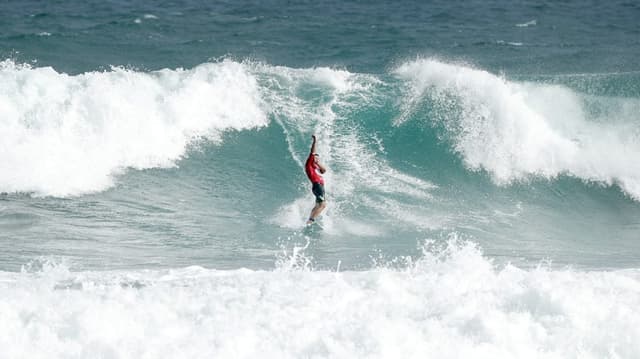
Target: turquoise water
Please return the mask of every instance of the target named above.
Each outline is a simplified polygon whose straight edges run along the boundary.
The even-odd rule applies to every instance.
[[[637,163],[640,153],[640,7],[634,2],[585,3],[437,2],[331,2],[319,3],[166,1],[153,3],[105,2],[25,2],[0,4],[0,256],[0,338],[6,357],[123,357],[350,357],[633,358],[638,356],[640,284],[640,168]],[[318,135],[318,151],[325,166],[328,206],[316,228],[303,228],[314,201],[303,168],[313,134]]]

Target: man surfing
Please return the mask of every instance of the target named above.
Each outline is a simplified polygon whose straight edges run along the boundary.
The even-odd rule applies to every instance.
[[[305,171],[312,184],[312,192],[316,198],[316,203],[312,210],[308,220],[306,223],[308,225],[312,224],[324,209],[326,207],[324,185],[324,178],[320,175],[325,173],[326,169],[319,161],[319,155],[315,152],[316,148],[316,136],[312,134],[312,143],[309,156],[305,165]]]

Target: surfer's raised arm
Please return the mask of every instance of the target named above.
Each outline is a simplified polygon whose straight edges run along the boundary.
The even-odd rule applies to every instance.
[[[312,135],[312,143],[310,151],[310,154],[314,154],[315,153],[316,145],[316,136],[314,135]]]
[[[314,157],[313,161],[315,165],[321,174],[323,174],[326,172],[326,168],[322,165],[318,159],[319,155],[316,152],[316,136],[312,134],[312,143],[310,151],[310,155]]]

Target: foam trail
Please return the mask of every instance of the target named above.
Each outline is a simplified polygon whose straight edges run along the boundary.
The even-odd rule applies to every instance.
[[[411,91],[403,115],[398,118],[397,125],[407,120],[426,98],[434,104],[435,116],[432,120],[435,125],[441,124],[453,142],[454,150],[461,155],[468,167],[474,170],[483,169],[490,173],[496,183],[504,184],[534,176],[553,178],[563,174],[609,185],[616,184],[632,197],[640,201],[640,166],[636,160],[640,155],[640,129],[637,115],[640,111],[640,99],[612,99],[583,95],[563,86],[513,82],[490,73],[467,66],[450,64],[431,59],[422,59],[404,64],[395,70],[396,75],[409,83]]]
[[[191,70],[165,70],[148,73],[117,68],[104,72],[91,72],[73,76],[57,72],[51,68],[33,68],[5,61],[0,64],[0,132],[4,135],[0,146],[0,192],[33,192],[39,195],[70,196],[104,190],[113,184],[114,176],[128,168],[140,169],[171,166],[184,155],[190,143],[196,138],[206,138],[213,141],[219,140],[222,131],[233,129],[238,130],[263,126],[268,123],[267,114],[263,111],[258,83],[246,65],[230,61],[203,64]]]
[[[3,358],[96,357],[125,358],[143,357],[164,358],[187,357],[344,358],[363,357],[386,358],[592,358],[637,358],[640,354],[640,312],[640,273],[635,270],[619,272],[582,272],[544,268],[525,270],[513,266],[497,267],[471,243],[451,241],[444,248],[428,244],[421,259],[392,268],[384,267],[361,272],[312,271],[300,250],[275,271],[253,271],[245,269],[222,271],[193,267],[155,271],[73,272],[63,265],[45,267],[43,271],[15,273],[0,272],[0,342]]]

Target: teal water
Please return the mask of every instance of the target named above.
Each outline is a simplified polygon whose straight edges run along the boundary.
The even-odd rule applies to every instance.
[[[634,358],[640,350],[637,343],[640,253],[640,67],[640,5],[626,1],[602,3],[420,2],[216,2],[184,1],[153,2],[11,2],[0,4],[0,287],[0,316],[11,332],[0,339],[10,358],[27,353],[60,357],[205,357],[347,357],[405,357],[413,355],[448,357],[581,357]],[[303,228],[314,199],[303,169],[312,134],[318,135],[318,151],[326,167],[327,209],[316,228]],[[389,326],[397,328],[397,336],[384,334]]]
[[[426,239],[442,240],[455,233],[480,244],[489,256],[529,266],[548,260],[556,264],[592,268],[624,268],[637,266],[638,171],[633,162],[638,149],[637,102],[636,98],[587,93],[561,78],[541,82],[509,79],[469,65],[419,58],[382,74],[361,74],[330,68],[298,69],[231,60],[203,64],[192,70],[163,70],[159,73],[124,70],[67,75],[50,68],[23,67],[11,61],[4,64],[5,83],[14,86],[5,93],[18,116],[4,128],[14,133],[4,150],[7,161],[3,183],[4,267],[12,271],[40,256],[62,256],[81,268],[123,268],[180,266],[194,264],[219,268],[271,268],[280,249],[309,239],[301,230],[313,202],[302,167],[312,132],[320,137],[319,149],[331,171],[327,176],[330,207],[323,218],[325,230],[314,235],[309,252],[320,269],[341,264],[347,268],[369,268],[379,252],[392,257],[420,255],[419,244]]]

